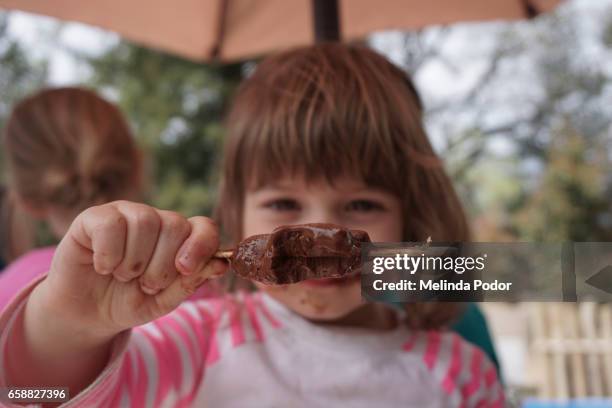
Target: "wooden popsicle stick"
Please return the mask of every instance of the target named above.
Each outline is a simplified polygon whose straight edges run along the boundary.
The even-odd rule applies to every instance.
[[[424,248],[428,248],[432,242],[431,237],[428,237],[424,245],[420,247],[400,248],[396,249],[391,252],[395,253],[407,253],[411,254],[414,251],[418,251]],[[236,249],[219,249],[213,254],[213,258],[224,259],[228,259],[232,257]],[[377,250],[381,252],[381,249]]]
[[[234,250],[232,249],[220,249],[213,254],[213,258],[224,259],[228,259],[232,257],[234,252]]]

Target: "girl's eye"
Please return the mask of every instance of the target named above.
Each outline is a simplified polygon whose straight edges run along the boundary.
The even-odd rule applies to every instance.
[[[294,211],[299,209],[299,205],[296,200],[290,199],[276,199],[268,202],[264,204],[264,207],[272,210],[279,211]]]
[[[377,202],[370,200],[353,200],[346,205],[346,210],[349,211],[367,212],[376,211],[380,211],[384,210],[384,206]]]

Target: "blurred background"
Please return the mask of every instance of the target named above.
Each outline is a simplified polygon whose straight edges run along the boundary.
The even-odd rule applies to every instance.
[[[569,0],[553,11],[529,20],[510,22],[463,23],[405,32],[390,31],[371,34],[365,41],[404,68],[414,79],[426,105],[426,124],[437,151],[444,160],[470,216],[476,241],[612,241],[612,0]],[[215,199],[216,171],[223,138],[223,114],[239,81],[256,66],[257,60],[226,64],[201,64],[130,43],[110,31],[26,13],[0,11],[0,129],[15,101],[43,86],[80,84],[94,88],[111,100],[117,102],[130,121],[142,147],[151,155],[148,167],[150,174],[149,202],[158,207],[179,211],[186,215],[209,214]],[[527,395],[558,395],[543,380],[547,369],[533,357],[553,352],[534,340],[534,305],[484,304],[494,335],[506,383],[517,400]],[[596,343],[609,363],[590,375],[601,376],[600,396],[612,394],[612,333],[609,343]],[[577,327],[584,324],[580,319],[596,319],[589,310],[576,310]],[[49,234],[41,230],[39,244],[49,243]]]

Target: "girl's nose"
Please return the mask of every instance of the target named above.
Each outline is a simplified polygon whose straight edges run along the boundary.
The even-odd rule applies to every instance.
[[[312,208],[305,214],[301,223],[327,223],[339,225],[342,225],[342,220],[338,213],[332,209],[326,208]]]

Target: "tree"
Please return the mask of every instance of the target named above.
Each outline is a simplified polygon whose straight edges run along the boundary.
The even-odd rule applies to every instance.
[[[93,86],[114,96],[135,129],[139,141],[150,158],[149,163],[153,168],[152,204],[164,208],[179,211],[186,215],[209,214],[214,203],[216,180],[223,134],[222,120],[229,99],[242,77],[242,64],[226,65],[200,64],[124,42],[120,42],[99,57],[88,59],[94,72],[91,82]]]
[[[542,177],[533,190],[524,200],[516,211],[513,228],[519,238],[526,240],[543,241],[612,241],[612,198],[609,194],[610,177],[612,166],[608,156],[608,151],[599,145],[595,145],[569,124],[565,124],[556,134],[547,153],[547,166]]]
[[[32,61],[18,41],[8,35],[9,13],[0,13],[0,92],[2,96],[0,99],[0,129],[3,129],[6,121],[14,104],[28,94],[41,87],[46,82],[46,61]],[[4,168],[1,148],[0,151],[0,181],[4,178]]]
[[[612,208],[604,204],[611,202],[612,181],[609,162],[602,157],[593,160],[595,152],[609,152],[612,145],[612,116],[608,113],[610,72],[604,63],[612,42],[612,8],[597,13],[580,10],[581,5],[576,1],[534,21],[492,25],[488,28],[475,30],[479,38],[487,38],[491,45],[481,59],[482,65],[472,86],[463,93],[437,101],[426,101],[426,118],[431,131],[441,137],[437,152],[443,157],[469,212],[476,221],[477,238],[547,240],[610,239]],[[453,72],[462,63],[446,54],[448,38],[453,38],[454,30],[436,28],[419,33],[406,34],[404,67],[415,77],[430,63],[441,64]],[[603,26],[600,37],[588,35],[597,26]],[[421,88],[427,91],[428,83],[421,83]]]

